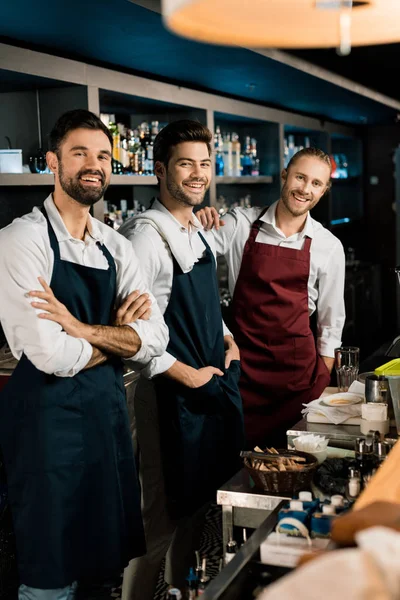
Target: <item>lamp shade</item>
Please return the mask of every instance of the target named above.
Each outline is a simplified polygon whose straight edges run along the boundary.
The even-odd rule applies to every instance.
[[[197,40],[215,44],[265,48],[321,48],[338,47],[341,38],[340,13],[346,13],[350,16],[351,45],[370,45],[400,42],[400,0],[330,0],[162,0],[164,22],[172,32]]]

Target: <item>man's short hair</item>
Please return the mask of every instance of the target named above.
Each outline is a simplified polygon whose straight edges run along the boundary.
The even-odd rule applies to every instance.
[[[197,121],[191,120],[181,120],[170,123],[159,132],[154,141],[153,156],[155,164],[158,161],[162,163],[167,167],[174,147],[181,143],[188,142],[202,142],[206,144],[209,156],[211,156],[212,149],[211,142],[213,137],[211,132],[208,128]]]
[[[291,158],[286,168],[287,172],[291,166],[295,164],[297,160],[303,157],[311,157],[316,158],[320,160],[326,164],[329,168],[330,176],[332,173],[332,164],[329,155],[322,150],[318,148],[314,147],[308,147],[300,150],[295,154]],[[330,189],[331,185],[331,179],[330,177],[326,192]]]
[[[81,109],[75,109],[65,113],[59,117],[52,130],[49,136],[49,150],[57,154],[59,154],[60,145],[71,131],[82,128],[87,129],[103,131],[109,140],[112,148],[113,146],[113,140],[111,132],[104,124],[97,115],[87,110]]]

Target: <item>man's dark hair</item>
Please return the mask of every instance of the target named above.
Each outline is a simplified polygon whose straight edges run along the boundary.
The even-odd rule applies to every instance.
[[[49,136],[49,150],[57,154],[58,156],[60,146],[68,134],[72,131],[80,128],[103,131],[109,140],[112,148],[113,144],[113,139],[110,131],[99,118],[98,116],[88,110],[80,109],[76,109],[67,112],[60,116],[54,126]]]
[[[162,163],[167,167],[174,147],[181,143],[188,142],[202,142],[206,144],[209,156],[211,156],[212,148],[211,144],[212,138],[212,134],[210,130],[199,122],[191,120],[180,120],[170,123],[159,132],[154,141],[153,156],[154,160],[154,164],[158,161]]]

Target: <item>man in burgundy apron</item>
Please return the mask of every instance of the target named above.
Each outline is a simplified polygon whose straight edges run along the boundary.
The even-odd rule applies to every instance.
[[[233,332],[241,352],[242,368],[240,387],[244,406],[246,436],[248,445],[267,443],[282,445],[286,428],[294,424],[299,417],[302,404],[320,396],[330,379],[330,374],[321,357],[317,354],[308,314],[308,285],[311,239],[306,237],[302,251],[255,242],[261,223],[258,219],[252,226],[250,236],[245,246],[239,277],[236,284],[233,300]]]
[[[300,419],[303,404],[319,397],[330,381],[330,371],[333,365],[333,345],[340,345],[340,335],[344,317],[342,286],[344,281],[344,252],[339,240],[315,221],[311,223],[308,213],[318,202],[329,188],[331,170],[329,157],[319,149],[307,148],[296,154],[282,174],[284,184],[280,200],[268,211],[254,208],[240,209],[226,217],[226,226],[215,232],[218,253],[225,255],[228,261],[230,288],[233,293],[231,330],[240,349],[242,373],[239,385],[243,401],[247,446],[264,445],[286,446],[286,431]],[[329,333],[319,346],[322,356],[318,353],[310,324],[310,313],[314,308],[322,308],[321,291],[324,284],[324,310],[329,313],[335,305],[337,310],[331,321],[336,335]],[[211,208],[196,214],[206,228],[219,223]],[[331,264],[324,256],[336,256]],[[311,288],[313,294],[310,311],[309,294]],[[311,272],[311,257],[310,252],[314,252]],[[327,275],[330,283],[326,285]]]

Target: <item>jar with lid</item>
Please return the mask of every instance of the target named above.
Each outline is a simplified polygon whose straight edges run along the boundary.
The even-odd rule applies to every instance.
[[[361,474],[359,470],[351,467],[349,470],[348,480],[346,486],[346,497],[350,502],[354,501],[359,496],[361,489]]]

